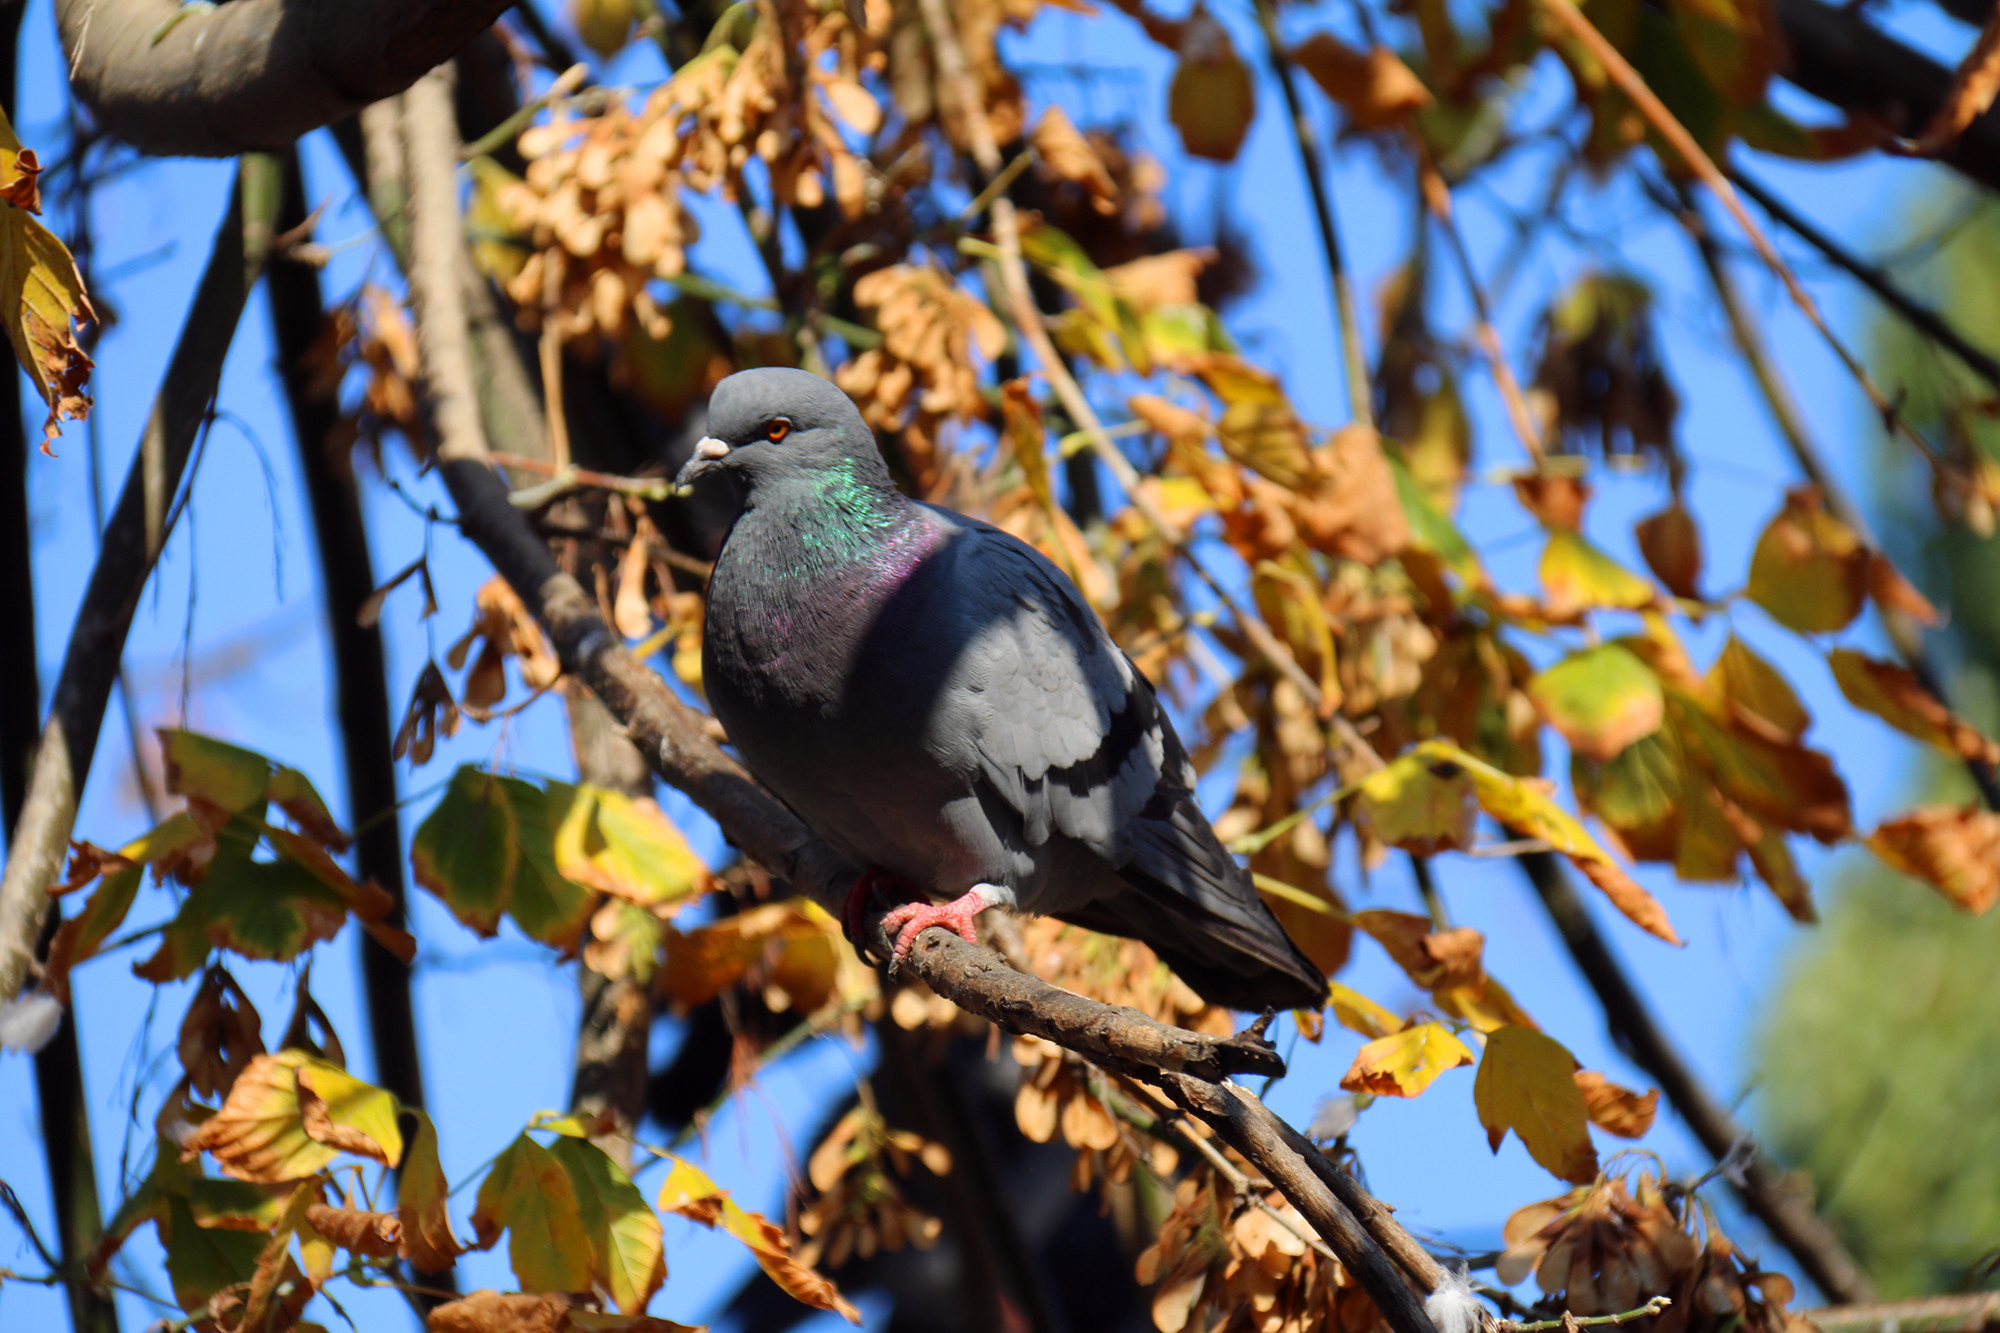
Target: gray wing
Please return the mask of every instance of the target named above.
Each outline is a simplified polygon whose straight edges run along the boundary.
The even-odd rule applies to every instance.
[[[952,583],[973,626],[949,684],[951,725],[990,791],[1020,816],[1024,841],[1036,848],[1059,836],[1081,845],[1138,888],[1168,891],[1207,913],[1253,927],[1270,920],[1244,873],[1221,846],[1193,801],[1194,769],[1150,685],[1115,645],[1069,579],[1039,552],[999,529],[959,519],[966,530]],[[1046,910],[1070,907],[1063,885],[1052,885]]]

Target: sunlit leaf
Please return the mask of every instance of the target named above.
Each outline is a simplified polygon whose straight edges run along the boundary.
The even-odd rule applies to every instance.
[[[510,1266],[525,1292],[587,1291],[591,1280],[591,1252],[574,1186],[560,1161],[524,1132],[500,1153],[480,1186],[472,1219],[480,1249],[492,1249],[503,1230],[508,1233]]]
[[[797,1261],[783,1232],[760,1215],[744,1211],[699,1168],[679,1157],[672,1157],[670,1173],[661,1187],[657,1202],[662,1211],[673,1212],[709,1227],[718,1227],[745,1243],[767,1275],[792,1297],[816,1308],[835,1311],[856,1325],[861,1322],[859,1312],[841,1295],[830,1281]]]
[[[564,1137],[557,1140],[548,1151],[568,1172],[577,1197],[584,1231],[589,1241],[593,1274],[621,1311],[640,1314],[666,1277],[661,1221],[627,1174],[601,1149],[584,1139]]]
[[[1539,564],[1539,576],[1545,592],[1548,615],[1555,620],[1568,620],[1591,608],[1638,609],[1652,605],[1658,596],[1653,586],[1611,558],[1578,533],[1563,528],[1551,532]]]
[[[525,935],[566,953],[577,948],[597,897],[590,889],[565,877],[558,865],[556,834],[565,816],[578,800],[577,787],[550,779],[544,788],[512,777],[495,779],[513,806],[519,859],[506,909]],[[636,819],[627,825],[628,831],[636,831]]]
[[[1781,624],[1802,633],[1826,633],[1842,629],[1860,613],[1868,588],[1871,554],[1854,532],[1826,511],[1816,489],[1806,487],[1789,492],[1784,507],[1761,534],[1752,556],[1746,595]]]
[[[1343,1026],[1372,1040],[1399,1032],[1409,1025],[1405,1020],[1379,1003],[1338,981],[1330,982],[1329,1005],[1337,1020]]]
[[[398,1216],[402,1224],[402,1253],[416,1271],[430,1273],[450,1268],[463,1248],[452,1234],[447,1208],[449,1189],[440,1164],[436,1132],[428,1115],[421,1111],[413,1111],[417,1126],[407,1148],[397,1187]]]
[[[1371,1041],[1360,1050],[1340,1086],[1349,1091],[1386,1096],[1417,1097],[1445,1071],[1475,1063],[1472,1055],[1446,1024],[1433,1022],[1414,1025]]]
[[[1526,690],[1545,719],[1568,740],[1573,749],[1591,759],[1605,761],[1660,729],[1666,706],[1659,679],[1632,653],[1616,643],[1599,645],[1574,654],[1539,673],[1527,683]]]
[[[401,1109],[392,1093],[359,1080],[327,1061],[307,1057],[300,1061],[297,1071],[298,1095],[304,1130],[314,1140],[353,1154],[368,1157],[393,1168],[401,1162],[404,1145],[397,1118]]]
[[[72,257],[59,239],[32,216],[29,205],[35,202],[35,155],[22,149],[10,126],[0,119],[0,141],[4,141],[4,176],[0,178],[0,311],[17,358],[48,408],[44,429],[44,451],[59,432],[61,420],[87,417],[91,403],[85,388],[93,363],[77,340],[74,324],[97,319]]]
[[[634,798],[609,789],[583,784],[574,788],[569,808],[561,813],[554,846],[558,871],[569,881],[613,895],[645,908],[682,902],[707,887],[707,871],[681,833],[650,798]]]
[[[42,981],[43,988],[60,1000],[68,1002],[68,974],[75,965],[94,955],[110,934],[122,924],[135,899],[145,871],[140,864],[126,864],[103,877],[78,914],[65,921],[50,944]]]
[[[201,1124],[181,1146],[184,1159],[207,1151],[225,1173],[242,1180],[270,1183],[306,1178],[337,1156],[336,1148],[307,1134],[296,1080],[299,1066],[308,1059],[302,1052],[290,1051],[255,1057],[235,1082],[221,1108]]]
[[[1539,1030],[1539,1025],[1521,1008],[1507,989],[1494,978],[1486,976],[1477,984],[1452,987],[1441,987],[1432,991],[1432,998],[1442,1012],[1465,1022],[1481,1033],[1489,1033],[1509,1024]]]
[[[1884,822],[1866,839],[1868,847],[1893,868],[1931,884],[1955,906],[1978,916],[2000,901],[2000,815],[1977,808],[1925,807]]]
[[[1428,762],[1414,754],[1404,755],[1363,779],[1355,794],[1353,811],[1382,843],[1426,856],[1449,850],[1462,850],[1472,844],[1475,813],[1473,784],[1465,770],[1448,760]]]
[[[1489,1034],[1474,1086],[1474,1101],[1491,1146],[1496,1152],[1507,1131],[1513,1129],[1536,1162],[1562,1179],[1583,1183],[1593,1180],[1597,1172],[1597,1156],[1588,1134],[1585,1098],[1574,1077],[1577,1065],[1569,1051],[1549,1036],[1525,1027],[1503,1027]]]
[[[158,732],[162,745],[168,792],[198,798],[232,813],[262,812],[274,765],[262,754],[190,731],[162,728]]]
[[[1601,1073],[1578,1069],[1573,1077],[1582,1095],[1585,1109],[1591,1123],[1615,1136],[1631,1139],[1643,1137],[1654,1123],[1660,1094],[1655,1088],[1641,1095],[1611,1082]]]
[[[1990,765],[2000,762],[2000,746],[1966,721],[1951,712],[1911,670],[1895,664],[1867,657],[1850,649],[1834,649],[1827,657],[1837,683],[1850,703],[1873,714],[1894,727],[1945,752]]]

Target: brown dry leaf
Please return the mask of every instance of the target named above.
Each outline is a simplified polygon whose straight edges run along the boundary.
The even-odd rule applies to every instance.
[[[1764,658],[1753,651],[1739,638],[1732,634],[1703,683],[1723,703],[1733,721],[1765,739],[1782,744],[1796,743],[1809,727],[1812,718],[1784,676]]]
[[[1979,808],[1924,807],[1883,823],[1866,840],[1868,847],[1893,868],[1933,885],[1957,907],[1978,916],[2000,901],[2000,815]]]
[[[1103,270],[1103,276],[1116,295],[1141,315],[1160,306],[1198,304],[1197,280],[1202,271],[1216,260],[1217,252],[1209,247],[1166,251],[1160,254],[1144,256]]]
[[[1411,69],[1389,49],[1379,45],[1364,53],[1323,32],[1314,34],[1288,52],[1288,58],[1308,73],[1329,97],[1348,111],[1351,125],[1359,131],[1372,131],[1404,125],[1433,102],[1432,95]]]
[[[1429,990],[1461,987],[1482,988],[1486,980],[1483,964],[1483,935],[1472,928],[1461,927],[1437,932],[1428,917],[1379,909],[1355,913],[1352,922],[1373,937],[1416,984]]]
[[[17,358],[47,406],[42,451],[47,454],[63,419],[83,420],[92,402],[86,388],[93,363],[76,338],[75,324],[97,320],[70,252],[25,209],[0,200],[0,311]]]
[[[1889,559],[1878,551],[1874,553],[1869,572],[1869,593],[1884,612],[1900,612],[1914,618],[1924,625],[1934,627],[1940,622],[1939,614],[1933,604],[1899,572]]]
[[[402,1224],[396,1214],[330,1206],[316,1203],[306,1207],[305,1221],[315,1230],[339,1247],[360,1255],[378,1258],[391,1258],[399,1254],[402,1238]]]
[[[443,1304],[430,1312],[426,1319],[427,1333],[563,1333],[569,1326],[570,1299],[562,1294],[539,1295],[500,1292],[486,1289]]]
[[[1800,487],[1788,493],[1784,508],[1773,518],[1760,537],[1753,552],[1746,595],[1786,627],[1805,634],[1833,632],[1842,628],[1858,616],[1868,591],[1873,555],[1850,528],[1826,511],[1817,487]]]
[[[1677,497],[1665,508],[1635,524],[1635,537],[1647,566],[1668,590],[1677,597],[1695,600],[1700,599],[1699,582],[1703,561],[1700,533],[1692,515]]]
[[[1299,491],[1291,512],[1302,541],[1315,549],[1373,566],[1403,551],[1410,543],[1410,528],[1379,435],[1373,428],[1356,424],[1335,431],[1325,445],[1311,450],[1308,480]]]
[[[1082,135],[1059,105],[1051,105],[1036,126],[1031,139],[1032,146],[1041,159],[1062,179],[1078,183],[1085,188],[1096,211],[1108,216],[1118,211],[1118,191],[1107,167],[1089,141]]]
[[[2000,89],[2000,13],[1989,14],[1977,41],[1958,66],[1949,91],[1909,150],[1916,156],[1938,157],[1951,147],[1967,127],[1990,107]]]
[[[1642,1095],[1610,1082],[1604,1075],[1595,1071],[1576,1070],[1573,1079],[1582,1092],[1586,1111],[1591,1122],[1607,1132],[1622,1138],[1638,1139],[1648,1131],[1655,1120],[1660,1093],[1655,1088]]]
[[[1580,532],[1586,507],[1593,489],[1582,476],[1557,473],[1538,473],[1514,476],[1513,485],[1517,500],[1546,527]]]
[[[255,1056],[235,1082],[221,1108],[203,1122],[181,1145],[184,1161],[207,1151],[227,1175],[240,1179],[271,1184],[310,1176],[335,1157],[336,1149],[307,1135],[299,1103],[297,1067],[306,1057],[294,1052]]]
[[[1828,659],[1836,680],[1848,701],[1904,732],[1949,753],[1989,765],[2000,763],[2000,746],[1950,710],[1909,669],[1846,649],[1835,649]]]

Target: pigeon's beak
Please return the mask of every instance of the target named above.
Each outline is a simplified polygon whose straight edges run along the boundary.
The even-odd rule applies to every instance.
[[[691,483],[729,455],[731,447],[727,442],[713,437],[704,437],[698,442],[692,455],[680,471],[675,482],[675,492],[684,495],[690,491]]]

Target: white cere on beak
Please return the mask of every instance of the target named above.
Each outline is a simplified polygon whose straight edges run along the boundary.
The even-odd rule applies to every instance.
[[[694,451],[694,457],[699,460],[710,461],[721,459],[731,451],[731,446],[724,441],[713,437],[704,437],[698,443]]]

